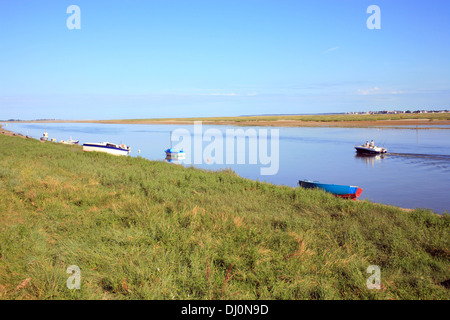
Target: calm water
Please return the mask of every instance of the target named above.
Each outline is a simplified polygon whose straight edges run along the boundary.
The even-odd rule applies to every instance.
[[[223,168],[230,168],[242,177],[296,187],[299,179],[308,179],[329,183],[358,185],[364,190],[360,198],[380,203],[390,204],[407,208],[430,208],[439,213],[450,210],[450,128],[432,129],[354,128],[279,128],[216,126],[203,125],[203,132],[213,128],[222,132],[224,137],[226,129],[254,129],[257,133],[264,129],[268,129],[269,151],[270,156],[270,129],[279,129],[279,171],[274,175],[261,175],[260,168],[270,165],[249,164],[248,145],[252,142],[247,139],[245,164],[212,164],[205,162],[194,166],[207,169],[216,170]],[[182,128],[190,132],[194,141],[193,126],[165,125],[138,125],[53,123],[51,124],[8,124],[7,129],[37,138],[41,137],[44,131],[49,132],[49,138],[54,138],[58,141],[72,138],[80,141],[80,143],[109,141],[115,143],[123,143],[132,147],[131,156],[140,156],[153,160],[164,160],[165,155],[164,150],[170,146],[170,132]],[[390,153],[382,157],[357,157],[353,146],[373,139],[377,145],[386,147]],[[194,151],[184,149],[189,159]],[[211,143],[204,141],[203,149]],[[182,165],[190,166],[185,159]],[[223,161],[228,150],[224,149]],[[235,147],[235,163],[237,151]],[[260,143],[264,139],[257,139]]]

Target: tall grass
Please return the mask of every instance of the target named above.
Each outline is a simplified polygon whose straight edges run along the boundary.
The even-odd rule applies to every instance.
[[[0,135],[0,299],[449,299],[449,215],[439,216],[428,210],[405,212],[398,208],[374,204],[367,201],[344,201],[321,191],[277,186],[241,178],[229,170],[212,172],[144,159],[82,152],[81,147],[49,143]],[[69,290],[65,284],[69,276],[66,271],[71,264],[81,267],[81,289]],[[381,290],[367,289],[368,265],[378,265],[381,270]]]

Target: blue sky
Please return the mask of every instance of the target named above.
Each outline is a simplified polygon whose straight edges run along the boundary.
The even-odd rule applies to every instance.
[[[262,114],[294,114],[393,109],[450,109],[450,1],[442,0],[419,1],[343,0],[270,1],[264,0],[194,0],[96,1],[66,0],[50,1],[0,0],[0,119],[18,118],[97,119],[223,116]],[[75,4],[81,9],[81,30],[69,30],[66,25],[68,6]],[[381,12],[381,29],[369,30],[365,24],[370,15],[366,11],[369,5],[379,5]]]

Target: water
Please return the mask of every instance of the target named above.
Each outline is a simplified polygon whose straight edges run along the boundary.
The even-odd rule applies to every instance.
[[[212,164],[205,159],[202,163],[193,166],[213,170],[230,168],[242,177],[284,185],[296,187],[299,179],[308,179],[328,183],[356,185],[364,189],[360,199],[367,199],[379,203],[389,204],[406,208],[429,208],[439,213],[450,210],[450,130],[446,128],[435,129],[353,128],[334,128],[330,127],[304,128],[279,128],[216,126],[207,126],[202,126],[203,133],[211,128],[218,129],[225,136],[226,129],[252,129],[259,133],[264,129],[268,129],[270,154],[270,129],[279,129],[279,169],[275,175],[261,175],[260,169],[269,166],[261,164],[249,164],[248,146],[251,140],[247,139],[245,164],[237,164],[237,150],[235,145],[234,164]],[[193,126],[167,125],[146,125],[67,123],[9,123],[6,129],[36,138],[40,138],[45,130],[49,133],[49,138],[54,138],[58,141],[73,138],[81,143],[106,141],[128,145],[132,148],[131,156],[139,156],[154,160],[164,161],[165,155],[164,150],[170,146],[170,132],[181,128],[190,131],[194,142]],[[369,157],[357,157],[353,146],[373,139],[377,145],[386,147],[389,153],[383,156]],[[193,163],[193,149],[186,150],[187,156]],[[182,165],[190,166],[188,158]],[[211,142],[203,142],[204,149]],[[224,150],[223,161],[229,150]]]

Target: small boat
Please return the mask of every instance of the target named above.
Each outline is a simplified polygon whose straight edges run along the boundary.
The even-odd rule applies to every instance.
[[[183,160],[182,159],[167,157],[164,159],[169,163],[177,164],[181,164],[181,161],[179,160]]]
[[[169,159],[185,159],[185,152],[182,150],[173,149],[172,146],[172,133],[171,131],[170,138],[170,148],[169,148],[163,151],[166,153],[166,160]]]
[[[185,159],[185,152],[182,150],[178,150],[171,148],[165,150],[166,155],[166,159]]]
[[[42,137],[39,139],[42,141],[47,141],[48,139],[48,133],[46,132],[44,132]]]
[[[322,189],[328,192],[333,194],[335,196],[354,200],[360,196],[363,190],[363,189],[357,186],[340,185],[320,183],[321,182],[306,180],[299,180],[299,185],[304,188],[317,188]]]
[[[115,155],[128,155],[130,152],[130,147],[123,144],[120,145],[108,142],[104,142],[102,143],[84,143],[83,146],[83,151],[93,151],[109,153]]]
[[[63,144],[77,145],[79,144],[79,140],[73,140],[72,137],[70,139],[66,141],[62,140],[59,142]]]
[[[387,153],[387,149],[380,147],[375,146],[373,142],[373,141],[370,143],[367,142],[363,145],[359,146],[355,146],[357,153],[362,154],[380,154]]]

